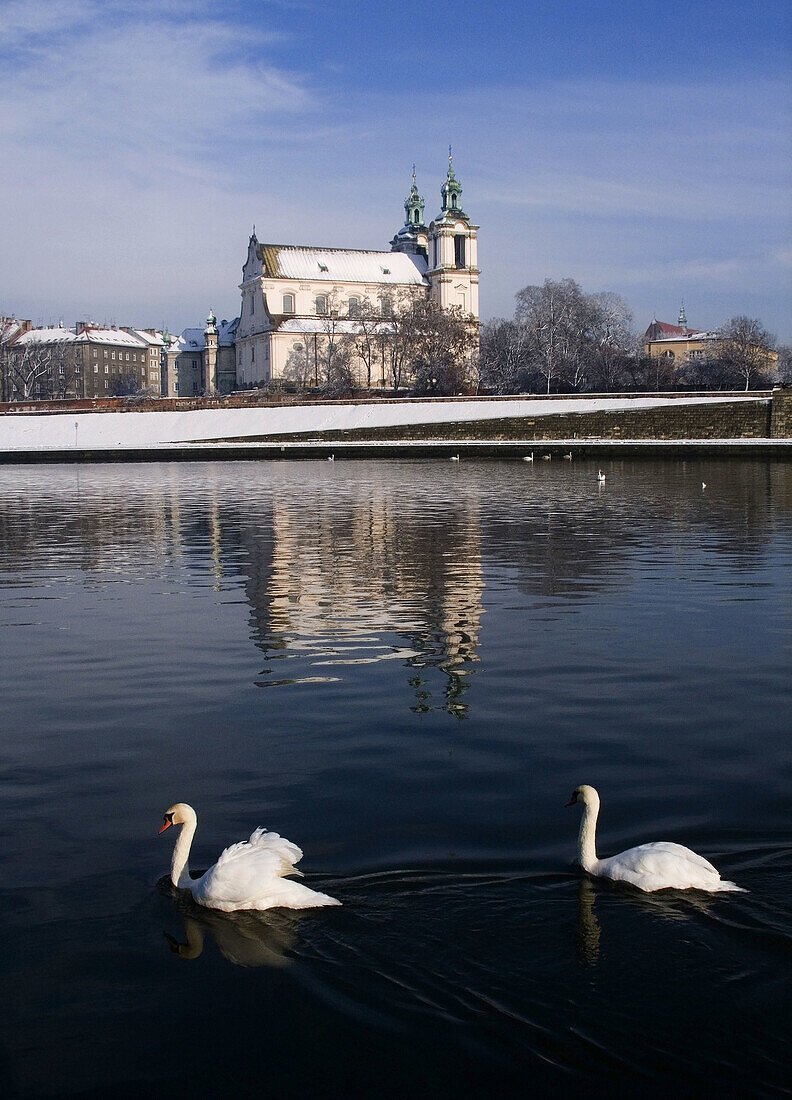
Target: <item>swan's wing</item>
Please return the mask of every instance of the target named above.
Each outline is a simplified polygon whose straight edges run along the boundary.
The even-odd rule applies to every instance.
[[[270,867],[272,876],[279,876],[298,873],[293,866],[303,858],[303,852],[298,846],[275,832],[269,832],[263,828],[257,828],[251,835],[249,840],[240,842],[230,846],[223,851],[213,869],[230,867],[244,861],[253,860],[263,876]]]
[[[302,858],[302,852],[298,846],[274,833],[258,828],[248,841],[236,843],[224,850],[216,864],[191,886],[191,892],[198,903],[214,908],[229,911],[244,909],[264,909],[279,906],[294,908],[307,908],[321,905],[338,904],[334,899],[311,890],[283,876],[296,873],[293,863]]]
[[[709,861],[686,847],[672,842],[657,842],[637,846],[608,859],[600,861],[603,874],[615,880],[628,882],[647,890],[670,888],[684,889],[693,887],[710,888],[720,880],[719,872]]]

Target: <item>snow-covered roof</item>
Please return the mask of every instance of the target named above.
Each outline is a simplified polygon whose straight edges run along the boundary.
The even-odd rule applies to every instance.
[[[355,282],[367,284],[422,285],[426,282],[427,261],[423,256],[404,253],[262,244],[258,246],[264,264],[263,277],[286,279],[337,282]]]
[[[94,343],[137,348],[146,347],[146,341],[136,334],[123,329],[88,326],[77,335],[76,342],[94,344]]]
[[[175,339],[175,345],[179,353],[203,351],[205,345],[205,328],[187,328]],[[239,318],[237,317],[230,321],[223,320],[218,325],[218,346],[225,347],[232,346]]]
[[[15,342],[15,346],[21,346],[33,344],[74,343],[77,338],[72,330],[58,326],[48,326],[40,328],[34,328],[21,334]]]
[[[157,331],[153,333],[145,330],[139,330],[134,329],[129,330],[150,346],[162,347],[164,343],[163,338],[163,333]]]
[[[665,335],[646,341],[652,343],[667,343],[680,342],[685,343],[689,342],[714,340],[718,338],[718,332],[706,332],[695,330],[689,330],[685,335]]]

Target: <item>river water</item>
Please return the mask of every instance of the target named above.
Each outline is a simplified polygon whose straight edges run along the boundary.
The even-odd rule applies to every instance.
[[[6,1096],[560,1096],[580,1087],[595,1095],[780,1095],[789,1091],[790,962],[792,958],[792,467],[765,462],[613,463],[600,487],[593,465],[575,462],[336,462],[0,467],[0,925],[3,991],[0,1068]],[[156,836],[163,812],[173,801],[189,801],[200,816],[191,864],[200,869],[259,824],[277,830],[303,847],[305,882],[342,900],[339,909],[228,915],[200,909],[167,887],[173,832]],[[585,878],[574,866],[579,812],[564,805],[581,781],[597,785],[603,802],[598,839],[601,855],[647,840],[670,839],[696,848],[747,894],[644,893]]]

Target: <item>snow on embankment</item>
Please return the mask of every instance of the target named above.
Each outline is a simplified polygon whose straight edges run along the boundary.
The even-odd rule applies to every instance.
[[[752,397],[609,397],[560,399],[432,400],[267,407],[173,411],[85,412],[3,414],[0,418],[0,452],[34,451],[153,449],[223,441],[239,443],[272,435],[308,435],[321,432],[436,424],[588,412],[613,412],[650,408],[756,400]]]

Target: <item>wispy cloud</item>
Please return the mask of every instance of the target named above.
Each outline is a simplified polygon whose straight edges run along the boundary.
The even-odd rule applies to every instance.
[[[792,147],[789,95],[781,79],[763,72],[752,79],[620,80],[612,73],[585,80],[569,75],[507,84],[492,70],[489,85],[468,86],[462,75],[447,92],[400,82],[397,66],[374,87],[355,83],[355,58],[344,53],[343,25],[328,20],[326,49],[302,53],[293,21],[313,0],[225,5],[196,0],[7,0],[0,10],[5,79],[0,82],[0,209],[12,212],[0,258],[0,307],[41,316],[89,314],[184,325],[209,305],[229,315],[237,306],[236,284],[250,224],[272,239],[383,248],[399,224],[412,161],[416,161],[429,217],[437,211],[447,141],[454,143],[467,209],[481,225],[482,303],[485,315],[511,313],[514,291],[546,277],[573,276],[590,290],[611,289],[627,294],[637,319],[668,301],[671,317],[681,296],[700,305],[695,322],[706,328],[755,301],[771,326],[789,334],[789,254],[783,255],[792,222],[788,192]]]

